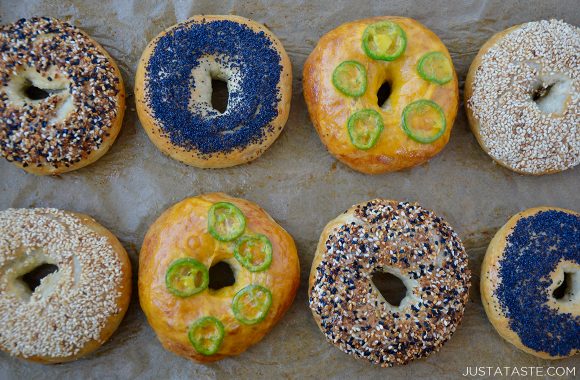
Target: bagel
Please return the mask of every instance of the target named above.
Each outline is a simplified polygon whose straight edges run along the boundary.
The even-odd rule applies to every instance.
[[[445,221],[417,204],[379,199],[355,205],[327,224],[321,235],[312,265],[309,280],[309,304],[315,320],[328,340],[345,353],[384,367],[406,364],[415,359],[425,357],[438,350],[451,336],[462,319],[470,285],[470,272],[464,247],[456,234]],[[398,306],[387,302],[373,282],[373,273],[384,272],[397,276],[407,287],[406,295]]]
[[[57,175],[84,167],[96,161],[106,153],[115,140],[121,128],[125,106],[125,92],[120,71],[105,49],[84,32],[66,22],[44,17],[18,20],[15,24],[0,26],[0,116],[0,154],[10,162],[30,173],[38,175]]]
[[[151,141],[165,154],[189,165],[204,168],[221,168],[242,164],[258,158],[279,136],[287,120],[290,107],[292,80],[290,61],[280,41],[265,27],[251,20],[237,16],[195,16],[164,31],[151,41],[143,53],[137,69],[135,91],[138,116]],[[227,82],[229,93],[228,105],[223,113],[213,108],[211,102],[212,90],[211,79],[218,79]]]
[[[303,78],[304,95],[311,119],[322,141],[331,154],[350,167],[360,172],[372,174],[399,170],[421,164],[437,154],[448,142],[458,106],[458,83],[451,58],[445,46],[435,34],[418,22],[409,18],[385,16],[360,20],[343,24],[322,37],[304,65]],[[386,82],[390,87],[390,95],[384,104],[379,104],[379,96]]]
[[[32,209],[10,209],[0,212],[0,349],[13,356],[41,363],[59,363],[75,360],[94,351],[107,341],[120,324],[130,302],[131,286],[131,266],[126,251],[114,235],[90,217],[83,214],[53,209],[36,208]],[[57,270],[50,273],[44,271],[45,277],[38,279],[47,266]],[[37,280],[34,289],[29,283]]]
[[[483,261],[481,271],[481,298],[488,318],[501,337],[521,350],[544,359],[556,359],[572,356],[580,350],[580,214],[574,211],[551,207],[536,207],[521,212],[512,217],[504,226],[500,228],[490,243]]]
[[[545,20],[517,25],[494,35],[482,47],[470,67],[465,84],[465,103],[469,124],[482,149],[498,164],[520,174],[539,175],[554,173],[568,169],[580,163],[580,66],[578,62],[578,52],[580,48],[580,29],[561,21]]]
[[[210,362],[241,353],[264,337],[282,317],[293,301],[299,284],[299,262],[293,238],[258,206],[246,200],[233,198],[221,193],[213,193],[186,199],[166,210],[148,230],[140,253],[139,276],[139,292],[141,305],[150,324],[166,349],[184,357],[201,362]],[[212,268],[221,263],[228,264],[236,278],[233,284],[217,288],[212,286]]]

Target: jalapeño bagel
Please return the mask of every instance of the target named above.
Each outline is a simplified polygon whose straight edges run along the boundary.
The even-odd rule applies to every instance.
[[[139,275],[139,292],[141,305],[151,325],[165,348],[179,355],[202,362],[210,362],[241,353],[264,337],[280,319],[292,303],[299,283],[299,262],[293,238],[258,206],[246,200],[233,198],[221,193],[213,193],[183,200],[164,212],[149,229],[140,254]],[[232,285],[216,288],[212,288],[212,267],[220,263],[226,263],[232,269],[235,279]]]
[[[379,173],[403,169],[423,163],[438,153],[448,142],[458,106],[458,83],[451,58],[445,46],[435,34],[418,22],[409,18],[385,16],[355,21],[342,25],[323,36],[305,63],[303,75],[304,93],[311,119],[323,143],[335,157],[352,168],[365,173]],[[382,93],[386,87],[390,87],[390,94],[383,104],[379,104],[383,97]]]

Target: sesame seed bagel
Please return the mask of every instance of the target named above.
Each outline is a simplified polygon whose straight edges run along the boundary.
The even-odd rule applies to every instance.
[[[564,22],[555,20],[545,20],[516,25],[493,36],[482,47],[470,67],[465,84],[465,104],[470,127],[483,150],[497,163],[520,174],[541,175],[563,171],[580,164],[580,67],[578,53],[580,49],[580,29]]]
[[[314,318],[327,339],[344,352],[383,367],[406,364],[415,359],[425,357],[438,350],[452,335],[462,318],[470,284],[470,272],[464,247],[456,234],[448,224],[432,212],[424,209],[418,204],[379,199],[354,206],[327,224],[320,238],[310,274],[310,305]],[[398,307],[388,303],[372,281],[373,273],[384,272],[397,276],[406,285],[407,293]]]
[[[120,324],[129,304],[131,289],[131,266],[126,252],[115,236],[89,216],[77,213],[52,209],[37,208],[33,209],[10,209],[0,212],[0,349],[13,356],[41,363],[59,363],[75,360],[94,351],[107,341]],[[57,270],[49,274],[45,270],[47,264]],[[40,279],[40,270],[44,270],[44,277]],[[35,288],[30,284],[36,280]]]
[[[481,297],[487,316],[496,330],[504,339],[523,351],[544,359],[557,359],[575,355],[580,349],[580,214],[570,210],[552,207],[537,207],[526,210],[515,215],[496,233],[487,250],[481,269]]]
[[[142,55],[137,69],[135,90],[137,111],[141,122],[150,139],[162,152],[175,159],[190,165],[203,168],[221,168],[242,164],[258,158],[279,136],[287,120],[290,107],[292,78],[290,61],[280,41],[263,25],[242,17],[228,15],[224,16],[195,16],[164,31],[149,43]],[[212,107],[212,78],[227,82],[229,96],[226,110],[222,113]]]
[[[333,156],[355,170],[365,173],[373,174],[410,168],[425,162],[442,150],[449,140],[458,107],[458,82],[451,58],[446,47],[434,33],[415,20],[402,17],[383,16],[354,21],[344,24],[324,35],[306,61],[303,73],[303,89],[311,120],[325,146]],[[400,49],[390,56],[381,55],[381,46],[391,46],[400,40]],[[384,83],[390,85],[390,94],[383,104],[379,104]],[[365,118],[375,119],[367,130],[356,130]],[[382,25],[391,29],[391,36],[380,35],[378,30]]]
[[[150,324],[164,348],[178,355],[200,362],[213,362],[229,356],[238,355],[260,341],[282,317],[293,301],[299,284],[299,263],[295,244],[291,236],[257,205],[246,200],[230,197],[222,193],[211,193],[183,200],[165,211],[148,230],[140,253],[139,274],[139,293],[141,305]],[[235,278],[230,284],[213,268],[228,265]]]
[[[121,128],[125,106],[125,92],[120,72],[116,64],[103,47],[78,28],[59,20],[45,17],[41,18],[22,19],[13,24],[0,26],[0,140],[0,154],[8,160],[28,172],[38,175],[55,175],[78,169],[93,163],[105,154],[115,140]]]

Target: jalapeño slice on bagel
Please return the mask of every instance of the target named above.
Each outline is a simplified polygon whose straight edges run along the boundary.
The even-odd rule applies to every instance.
[[[238,292],[233,299],[232,308],[234,314],[237,320],[247,325],[252,325],[260,322],[265,319],[272,303],[272,293],[266,288],[259,285],[249,285]]]
[[[430,100],[421,99],[410,104],[404,109],[402,117],[402,127],[406,134],[412,139],[420,143],[427,144],[436,141],[445,132],[446,126],[446,122],[444,114],[440,106],[436,103]]]
[[[203,317],[192,324],[189,331],[188,336],[191,343],[197,352],[203,355],[213,355],[218,351],[222,344],[224,337],[224,327],[221,321],[213,317]]]
[[[420,58],[417,69],[422,78],[440,85],[443,85],[449,82],[453,79],[453,69],[447,57],[442,52],[429,52]]]
[[[231,203],[225,202],[220,202],[213,205],[209,210],[208,223],[208,229],[212,236],[218,240],[223,241],[230,241],[235,239],[241,235],[244,231],[246,226],[246,220],[241,210]]]
[[[166,210],[148,230],[139,257],[139,299],[147,319],[164,347],[177,354],[199,362],[209,362],[240,354],[263,338],[282,317],[292,303],[299,284],[299,262],[293,238],[259,206],[244,199],[234,198],[221,193],[212,193],[185,199]],[[228,272],[232,277],[227,282]]]
[[[203,264],[196,260],[191,258],[180,258],[182,259],[175,260],[169,267],[166,274],[166,288],[173,294],[180,297],[187,297],[198,293],[206,289],[209,283],[209,274],[207,269]]]
[[[234,256],[243,266],[251,272],[260,272],[265,270],[270,266],[272,259],[272,246],[270,240],[264,235],[259,234],[255,236],[243,236],[239,238],[234,249]]]
[[[396,59],[402,55],[406,48],[407,42],[407,38],[405,32],[396,22],[388,21],[382,21],[369,25],[365,30],[362,39],[365,53],[370,57],[377,60],[391,61]]]
[[[362,95],[365,93],[367,85],[366,70],[363,65],[355,61],[345,61],[338,65],[334,71],[332,78],[334,86],[345,95],[353,97],[357,97]]]
[[[417,21],[409,18],[393,16],[380,16],[346,23],[330,31],[322,37],[306,61],[303,72],[303,92],[311,120],[327,150],[343,163],[360,172],[374,174],[400,170],[422,164],[440,152],[449,141],[458,106],[458,82],[451,58],[445,46],[437,36]]]
[[[359,149],[363,150],[367,150],[373,147],[376,143],[380,136],[380,135],[384,128],[382,119],[379,113],[371,109],[367,109],[365,110],[358,111],[349,118],[347,125],[348,131],[352,144]]]

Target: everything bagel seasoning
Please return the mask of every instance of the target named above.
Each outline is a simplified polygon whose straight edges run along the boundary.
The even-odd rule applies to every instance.
[[[65,22],[44,17],[42,18],[22,19],[13,24],[0,26],[0,154],[9,161],[19,162],[25,167],[49,163],[52,167],[70,166],[88,157],[93,151],[98,150],[108,137],[112,125],[118,115],[118,99],[120,80],[112,62],[90,38],[79,30]],[[8,97],[9,83],[28,69],[51,82],[56,79],[67,80],[68,86],[59,90],[61,95],[51,95],[39,101],[22,97],[22,104],[17,104]],[[59,109],[65,108],[66,99],[72,98],[72,110],[64,116],[59,114]]]
[[[443,220],[418,205],[405,202],[399,203],[377,199],[355,207],[352,221],[335,228],[327,238],[311,291],[309,302],[314,315],[327,338],[343,351],[382,366],[405,364],[414,359],[426,356],[435,351],[450,337],[461,320],[468,295],[470,272],[467,266],[467,256],[457,235]],[[372,273],[391,267],[418,285],[407,291],[411,294],[410,301],[401,303],[400,307],[395,307],[387,303],[372,283]]]

